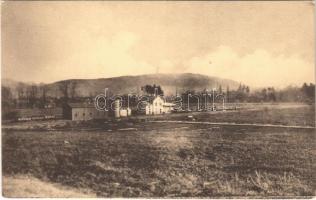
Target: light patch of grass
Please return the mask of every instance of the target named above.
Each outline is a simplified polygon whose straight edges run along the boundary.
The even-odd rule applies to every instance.
[[[85,189],[85,190],[74,189],[69,187],[62,186],[58,184],[54,184],[43,181],[28,175],[19,175],[15,176],[3,176],[3,196],[10,198],[32,198],[37,197],[46,198],[50,197],[51,198],[72,198],[76,197],[85,198],[96,197],[96,195]]]

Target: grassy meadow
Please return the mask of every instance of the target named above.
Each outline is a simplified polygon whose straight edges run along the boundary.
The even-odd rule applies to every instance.
[[[99,126],[100,130],[84,130],[80,129],[47,131],[41,130],[28,130],[2,129],[2,163],[4,177],[9,178],[20,176],[32,177],[50,184],[58,184],[84,193],[86,191],[98,197],[281,197],[299,197],[315,195],[315,129],[299,129],[243,126],[239,127],[196,124],[154,123],[137,120],[128,122],[123,121],[105,125]],[[197,121],[214,121],[281,124],[315,126],[315,114],[314,107],[310,107],[278,109],[265,109],[257,111],[224,112],[215,114],[199,113],[193,114]],[[168,116],[164,119],[186,119],[185,114]],[[14,196],[11,191],[3,196]]]

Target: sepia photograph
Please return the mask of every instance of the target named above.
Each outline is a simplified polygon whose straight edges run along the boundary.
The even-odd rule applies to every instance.
[[[42,1],[1,1],[1,180],[2,198],[138,198],[250,199],[311,199],[316,197],[315,102],[315,2],[310,0],[302,1]]]

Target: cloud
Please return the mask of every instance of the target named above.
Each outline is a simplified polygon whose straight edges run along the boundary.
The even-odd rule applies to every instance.
[[[64,79],[69,78],[69,74],[71,74],[72,78],[87,78],[112,77],[126,75],[134,75],[146,73],[152,73],[156,70],[151,65],[143,61],[134,58],[131,52],[132,48],[136,45],[139,39],[136,35],[130,32],[120,32],[111,37],[100,36],[96,37],[91,37],[91,35],[81,35],[75,43],[75,49],[67,47],[69,49],[64,50],[66,54],[70,54],[69,57],[60,61],[56,61],[56,68],[50,69],[43,73],[48,75],[48,78],[56,79],[60,78],[61,73],[65,75]]]
[[[313,76],[312,65],[315,56],[314,7],[308,2],[283,2],[273,3],[253,2],[249,3],[239,2],[232,4],[204,1],[200,2],[152,3],[126,3],[116,2],[110,3],[94,1],[77,3],[60,1],[54,2],[41,2],[5,1],[2,10],[2,62],[3,76],[9,78],[22,81],[49,82],[72,78],[94,78],[154,73],[159,66],[159,72],[172,73],[180,73],[186,70],[196,73],[202,73],[230,78],[259,85],[283,81],[288,82],[295,82],[307,80]],[[258,70],[261,74],[258,78]],[[218,47],[223,44],[228,45]]]
[[[281,54],[279,55],[272,55],[264,49],[258,49],[249,54],[244,55],[240,55],[230,47],[226,46],[219,46],[216,50],[208,53],[203,56],[195,57],[189,60],[189,67],[185,70],[188,72],[192,72],[236,80],[256,87],[269,86],[278,86],[283,87],[290,84],[296,84],[300,85],[304,82],[314,82],[314,64],[301,59],[298,55],[285,56]]]

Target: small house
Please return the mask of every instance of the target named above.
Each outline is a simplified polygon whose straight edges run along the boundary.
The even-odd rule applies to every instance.
[[[64,118],[69,119],[75,121],[84,121],[96,119],[104,119],[108,118],[108,112],[106,111],[100,111],[96,109],[94,104],[84,103],[69,103],[64,106],[63,115],[64,113]]]
[[[165,102],[165,99],[160,96],[154,96],[156,97],[151,97],[147,103],[146,108],[145,106],[146,115],[155,115],[160,114],[171,113],[174,109],[175,104],[167,102]]]
[[[165,103],[164,99],[160,96],[154,96],[156,97],[151,97],[147,103],[146,108],[145,106],[145,111],[146,115],[152,115],[163,114],[164,112],[163,108],[163,104]]]

